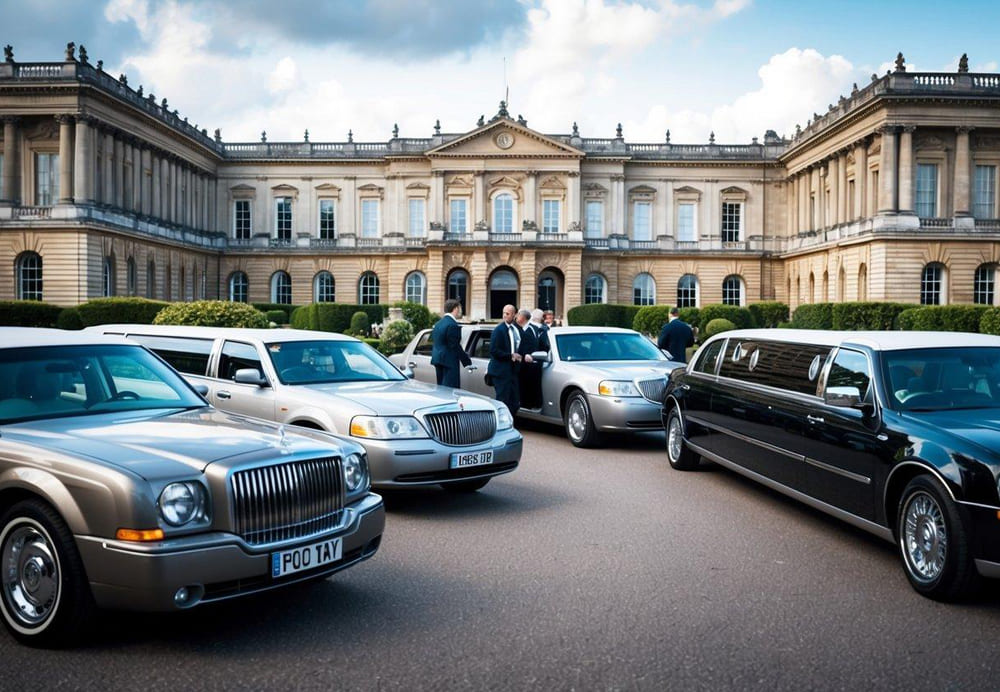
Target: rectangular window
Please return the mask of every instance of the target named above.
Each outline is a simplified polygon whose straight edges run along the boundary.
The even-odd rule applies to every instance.
[[[682,203],[678,205],[678,216],[677,241],[686,242],[692,242],[697,240],[695,229],[695,204],[691,203]]]
[[[424,237],[426,234],[426,200],[419,198],[412,198],[408,200],[409,216],[409,230],[408,235],[411,237]]]
[[[35,204],[39,206],[52,206],[59,197],[59,154],[41,153],[35,153],[36,177],[36,189]]]
[[[559,200],[545,199],[543,202],[543,218],[542,233],[558,233],[560,229],[560,210],[561,204]]]
[[[973,217],[980,219],[990,219],[995,218],[996,182],[996,166],[975,165],[974,182]]]
[[[280,197],[275,199],[276,217],[275,237],[281,240],[291,240],[292,224],[292,201],[291,197]]]
[[[742,203],[723,202],[722,207],[722,225],[721,230],[722,238],[722,242],[727,243],[741,242],[742,210]]]
[[[213,345],[213,341],[209,339],[200,339],[177,337],[128,334],[129,338],[140,343],[156,353],[178,371],[187,374],[202,376],[207,375],[209,359]]]
[[[599,201],[587,201],[586,206],[585,229],[586,237],[595,238],[603,237],[603,220],[604,216],[603,209],[603,202]]]
[[[251,200],[234,200],[234,238],[239,239],[249,239],[252,233],[251,220]]]
[[[366,199],[362,201],[362,220],[361,237],[366,238],[377,238],[379,226],[379,200],[375,199]]]
[[[651,215],[651,203],[647,202],[635,202],[633,209],[633,239],[641,241],[648,240],[652,240]]]
[[[915,212],[919,218],[935,218],[937,214],[937,200],[938,168],[937,164],[918,164],[917,169],[916,191]]]
[[[336,224],[335,201],[331,199],[321,199],[319,202],[319,219],[318,238],[325,239],[331,240],[336,238]]]
[[[467,219],[467,200],[463,198],[459,199],[452,199],[450,202],[450,232],[463,234],[468,232]]]

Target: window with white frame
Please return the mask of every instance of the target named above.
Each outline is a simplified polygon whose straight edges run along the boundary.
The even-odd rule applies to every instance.
[[[692,242],[697,240],[695,226],[696,228],[695,218],[696,204],[692,203],[679,203],[677,210],[678,216],[677,235],[676,240],[682,242]]]
[[[732,275],[725,278],[722,285],[722,303],[725,305],[739,306],[743,305],[744,297],[744,286],[742,278],[738,276]]]
[[[722,242],[727,243],[734,243],[742,241],[742,203],[736,202],[723,202],[721,211],[722,221],[721,231]]]
[[[279,197],[275,199],[275,237],[280,240],[290,240],[292,231],[292,197]]]
[[[652,240],[652,227],[651,223],[652,215],[652,203],[644,201],[642,202],[634,202],[633,207],[633,231],[632,236],[633,240],[642,241]]]
[[[235,302],[248,303],[248,298],[249,284],[247,274],[242,271],[236,271],[229,277],[229,300]]]
[[[496,195],[493,201],[493,232],[509,234],[514,232],[514,209],[513,196],[507,192]]]
[[[602,275],[595,273],[589,275],[585,283],[584,292],[584,304],[601,304],[606,302],[606,280]]]
[[[408,236],[416,238],[425,236],[427,227],[426,218],[426,200],[422,198],[410,198],[408,201]]]
[[[940,305],[943,303],[944,271],[944,265],[935,262],[927,265],[923,269],[921,277],[920,296],[920,304],[925,305]]]
[[[321,239],[330,240],[336,239],[336,215],[335,200],[331,199],[319,199],[318,237]]]
[[[933,218],[937,216],[938,172],[938,165],[921,163],[917,167],[915,211],[919,218]]]
[[[104,258],[102,276],[102,293],[103,297],[113,297],[115,294],[115,260],[114,255],[109,255]]]
[[[996,217],[996,166],[988,165],[976,165],[974,175],[973,206],[973,216],[978,219],[991,219]]]
[[[656,301],[655,281],[649,273],[641,273],[633,280],[633,304],[643,306],[654,305]]]
[[[19,300],[32,300],[41,301],[43,284],[42,259],[36,252],[27,251],[18,256],[16,263],[16,295]]]
[[[996,265],[992,264],[983,264],[978,267],[975,273],[974,280],[974,303],[984,305],[993,305],[995,293],[995,281]]]
[[[361,203],[362,219],[361,238],[377,238],[379,226],[379,199],[363,199]]]
[[[292,285],[290,276],[287,272],[279,270],[272,275],[271,280],[271,302],[278,304],[291,304],[292,298]]]
[[[35,153],[35,204],[39,206],[52,206],[59,197],[59,155],[54,153]]]
[[[359,303],[363,305],[378,304],[380,297],[380,284],[378,276],[373,272],[364,272],[361,276],[359,282]]]
[[[322,271],[317,273],[314,279],[314,302],[335,302],[335,279],[329,271]]]
[[[241,239],[245,240],[250,238],[252,234],[252,200],[248,199],[238,199],[234,201],[234,211],[233,215],[234,221],[233,233],[235,239]]]
[[[596,200],[588,200],[585,206],[585,233],[587,238],[601,238],[604,234],[603,228],[604,212],[604,205],[602,201]]]
[[[414,271],[407,276],[405,282],[405,301],[426,305],[426,279],[423,273],[418,271]]]
[[[560,229],[560,220],[561,204],[560,200],[554,199],[543,199],[543,216],[542,233],[558,233]]]
[[[691,274],[686,274],[679,279],[677,286],[677,294],[676,307],[696,307],[698,303],[698,282],[697,277]]]
[[[452,198],[450,201],[450,222],[449,229],[451,233],[460,234],[468,233],[467,213],[468,201],[466,198]]]

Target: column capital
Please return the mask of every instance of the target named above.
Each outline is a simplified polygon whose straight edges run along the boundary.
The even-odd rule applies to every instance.
[[[956,133],[961,134],[967,134],[971,132],[977,128],[973,126],[962,125],[955,128]]]
[[[876,132],[883,135],[888,134],[896,134],[899,130],[899,126],[895,124],[883,124],[875,129]]]
[[[444,176],[445,175],[445,171],[440,169],[435,169],[431,171],[431,176],[436,178],[440,178]]]
[[[16,126],[21,120],[21,116],[8,115],[0,116],[0,123],[7,125]]]
[[[76,122],[74,116],[67,114],[58,114],[53,117],[60,125],[72,125]]]
[[[900,126],[900,131],[906,133],[912,134],[917,128],[917,126],[913,124],[904,124]]]
[[[566,172],[566,175],[571,178],[579,177],[581,175],[579,171],[571,170]]]

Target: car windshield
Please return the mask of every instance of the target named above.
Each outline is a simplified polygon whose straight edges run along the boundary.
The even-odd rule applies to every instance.
[[[595,332],[560,334],[555,337],[559,356],[563,361],[580,362],[587,361],[666,360],[665,355],[649,340],[637,333]]]
[[[1000,348],[951,347],[888,351],[883,354],[884,370],[895,408],[906,411],[932,411],[962,409],[1000,408]]]
[[[87,415],[110,412],[170,408],[191,408],[205,406],[205,402],[168,366],[139,345],[124,345],[53,346],[0,349],[0,425],[30,420]]]
[[[315,340],[311,341],[292,341],[268,343],[266,348],[280,380],[289,385],[368,381],[396,381],[405,379],[398,369],[371,347],[359,341]]]

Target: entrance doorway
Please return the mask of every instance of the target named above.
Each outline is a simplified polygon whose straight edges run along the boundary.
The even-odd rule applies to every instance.
[[[498,269],[491,275],[489,286],[489,319],[501,319],[504,306],[508,304],[517,306],[518,292],[519,286],[517,276],[511,269]]]
[[[561,272],[557,269],[550,267],[542,271],[539,275],[536,294],[537,296],[536,307],[543,310],[550,310],[559,315],[562,307],[560,298],[563,286],[563,277]]]

